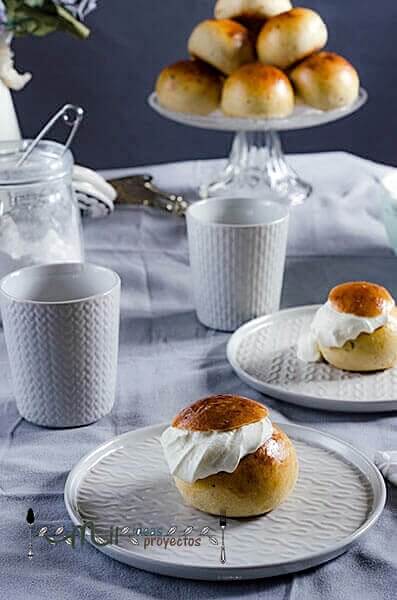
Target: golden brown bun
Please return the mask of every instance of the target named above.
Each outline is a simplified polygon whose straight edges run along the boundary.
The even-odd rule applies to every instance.
[[[281,118],[290,115],[294,108],[294,93],[290,82],[283,72],[274,67],[257,63],[253,63],[242,67],[229,76],[224,85],[221,102],[221,109],[227,115],[235,117]]]
[[[208,65],[196,60],[182,60],[163,69],[158,77],[156,84],[156,92],[159,103],[164,107],[172,111],[202,115],[206,115],[218,108],[220,102],[222,86],[221,78],[218,72]]]
[[[269,18],[279,14],[292,8],[292,6],[289,0],[217,0],[214,14],[217,19],[251,18],[256,19],[260,19]]]
[[[339,312],[351,314],[362,317],[375,317],[381,315],[388,306],[394,304],[394,301],[388,290],[381,286],[376,284],[363,281],[357,281],[353,282],[347,282],[334,287],[329,294],[328,299],[334,309]]]
[[[397,310],[393,309],[392,314],[395,320],[376,330],[372,333],[362,333],[354,340],[346,342],[342,348],[330,348],[320,347],[321,354],[328,363],[340,369],[355,372],[367,372],[386,369],[397,365]]]
[[[231,395],[215,395],[199,400],[190,406],[183,409],[173,420],[171,426],[192,431],[225,431],[238,428],[264,419],[268,414],[268,409],[260,403],[244,397]]]
[[[189,39],[188,48],[191,55],[198,58],[210,64],[225,74],[230,74],[242,65],[251,62],[255,60],[255,54],[254,45],[249,31],[242,25],[231,20],[220,20],[210,19],[199,23],[193,31]]]
[[[263,64],[270,64],[280,68],[285,69],[302,59],[325,46],[328,36],[326,26],[319,15],[314,11],[304,8],[295,8],[270,19],[265,23],[257,39],[257,51],[259,59]]]
[[[279,429],[274,426],[272,438],[267,441],[253,454],[248,455],[241,460],[236,470],[232,473],[222,472],[194,482],[190,483],[174,478],[178,489],[187,504],[205,512],[216,515],[224,513],[229,517],[247,517],[259,515],[271,511],[284,501],[291,492],[296,482],[298,474],[298,463],[295,450],[287,435]]]
[[[358,73],[350,63],[338,54],[324,51],[311,56],[294,68],[290,74],[291,79],[298,94],[305,103],[321,110],[330,110],[350,105],[358,98],[360,84]]]

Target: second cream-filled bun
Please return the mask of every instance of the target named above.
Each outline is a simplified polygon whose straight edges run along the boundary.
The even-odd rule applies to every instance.
[[[241,67],[229,76],[225,82],[222,93],[221,108],[224,114],[233,117],[274,118],[283,118],[289,116],[294,110],[294,92],[290,81],[282,71],[272,66],[254,63]]]
[[[291,9],[292,7],[290,0],[217,0],[214,13],[217,19],[238,19],[242,18],[246,19],[266,19],[274,16]]]
[[[361,333],[358,337],[353,340],[348,341],[340,348],[320,346],[320,350],[323,357],[327,362],[333,366],[342,370],[354,372],[370,372],[388,369],[397,366],[397,310],[393,309],[392,314],[394,321],[390,322],[371,333]]]
[[[350,105],[358,98],[360,85],[358,73],[348,61],[336,53],[323,51],[312,55],[295,67],[290,74],[297,93],[304,102],[320,110],[330,110]]]
[[[314,52],[322,49],[326,44],[328,35],[326,26],[319,14],[312,10],[304,8],[294,8],[289,11],[283,13],[268,20],[261,30],[257,39],[257,51],[259,59],[263,64],[270,64],[285,70]]]
[[[206,115],[217,109],[220,103],[222,87],[221,75],[214,69],[208,65],[200,61],[194,60],[182,60],[172,65],[168,66],[163,69],[158,77],[156,84],[156,92],[159,103],[165,108],[172,111],[202,115]]]
[[[236,22],[226,19],[219,20],[213,19],[209,19],[198,24],[193,31],[188,42],[188,50],[191,55],[204,61],[228,75],[244,64],[255,61],[255,52],[254,45],[251,34],[246,27]]]
[[[175,483],[185,502],[199,510],[215,515],[224,514],[229,517],[247,517],[259,515],[272,510],[287,498],[295,485],[298,473],[298,463],[294,447],[286,434],[268,420],[268,410],[262,405],[247,398],[231,395],[218,395],[200,400],[177,415],[172,423],[172,427],[203,437],[220,434],[228,434],[233,435],[243,427],[252,427],[264,421],[271,427],[265,442],[253,452],[243,456],[233,472],[221,471],[195,481],[187,481],[174,476]],[[231,451],[226,447],[222,447],[219,453]],[[209,453],[209,462],[216,459]]]
[[[355,282],[348,282],[337,286],[330,291],[328,300],[332,308],[339,313],[350,315],[364,319],[381,319],[382,315],[389,315],[384,324],[378,327],[372,333],[362,333],[353,340],[349,340],[341,347],[328,347],[320,344],[320,350],[324,359],[335,367],[345,370],[363,372],[381,370],[391,368],[397,364],[397,312],[393,299],[388,290],[381,286],[373,283],[359,281]]]

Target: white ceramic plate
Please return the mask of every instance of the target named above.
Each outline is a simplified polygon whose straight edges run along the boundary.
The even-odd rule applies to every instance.
[[[366,102],[368,97],[366,91],[361,87],[358,99],[350,106],[329,111],[322,111],[306,105],[297,105],[294,110],[291,116],[284,118],[271,119],[233,118],[225,116],[220,110],[214,112],[207,116],[203,116],[176,112],[165,109],[159,104],[155,91],[148,98],[149,106],[164,117],[186,125],[201,128],[228,131],[242,131],[273,130],[277,131],[298,129],[322,125],[340,119],[349,115],[361,108]]]
[[[397,410],[397,368],[375,373],[351,373],[337,369],[323,362],[315,363],[304,363],[296,357],[296,346],[300,333],[307,330],[316,310],[320,307],[315,305],[283,310],[268,316],[258,318],[240,327],[230,338],[227,348],[227,357],[233,368],[241,379],[256,389],[275,398],[310,408],[349,412],[376,412]]]
[[[148,571],[177,577],[212,580],[248,579],[271,576],[298,571],[327,561],[342,553],[374,524],[382,512],[385,500],[385,486],[379,471],[363,454],[341,440],[308,428],[282,424],[283,428],[296,445],[300,466],[300,474],[295,490],[286,502],[276,510],[262,517],[251,519],[228,519],[225,536],[227,563],[220,564],[220,537],[219,520],[184,505],[169,474],[158,438],[166,426],[155,426],[129,432],[98,448],[81,460],[69,474],[65,487],[65,503],[72,521],[77,525],[90,520],[94,520],[99,535],[106,539],[110,525],[130,528],[115,544],[99,547],[106,554],[117,560]],[[177,545],[177,541],[186,539],[200,540],[200,545]],[[144,529],[158,536],[143,535]],[[164,547],[164,539],[169,539],[168,547]],[[157,545],[157,539],[163,539],[162,545]]]

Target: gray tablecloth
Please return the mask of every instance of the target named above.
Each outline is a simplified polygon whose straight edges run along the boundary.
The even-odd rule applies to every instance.
[[[182,406],[210,393],[233,392],[264,400],[277,420],[309,425],[337,435],[352,443],[372,457],[376,449],[397,447],[397,423],[393,414],[353,415],[309,410],[266,398],[250,389],[235,376],[225,357],[227,335],[208,330],[197,322],[193,308],[184,221],[149,209],[125,208],[116,211],[110,218],[85,223],[85,236],[88,259],[115,269],[122,276],[121,329],[117,399],[112,414],[88,427],[61,431],[39,428],[24,421],[18,415],[13,397],[3,336],[0,332],[0,599],[78,598],[83,599],[260,597],[271,600],[391,599],[397,596],[397,543],[396,492],[390,489],[386,510],[375,527],[345,554],[330,563],[300,574],[250,582],[211,583],[177,580],[140,571],[115,562],[88,545],[80,550],[71,550],[66,544],[54,546],[38,539],[34,560],[27,562],[25,512],[32,505],[40,524],[70,524],[63,501],[63,487],[68,471],[85,453],[122,432],[139,427],[169,420]],[[363,278],[383,283],[397,296],[397,261],[388,244],[382,223],[373,176],[383,172],[384,168],[342,152],[292,157],[291,161],[300,173],[314,183],[315,193],[306,205],[293,211],[283,299],[283,307],[322,301],[331,286],[342,280]],[[173,190],[184,189],[189,194],[206,171],[219,169],[219,162],[202,164],[188,163],[146,168],[160,184]]]

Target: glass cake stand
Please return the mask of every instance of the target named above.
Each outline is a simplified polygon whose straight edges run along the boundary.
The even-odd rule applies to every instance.
[[[220,111],[216,111],[207,116],[201,116],[170,111],[160,105],[154,92],[149,97],[148,101],[151,108],[164,117],[188,126],[221,131],[231,131],[235,133],[229,157],[225,168],[215,179],[200,186],[199,191],[200,197],[248,194],[251,196],[260,194],[269,189],[274,190],[293,205],[303,202],[311,194],[312,186],[301,178],[289,165],[284,155],[279,132],[306,128],[326,124],[343,118],[353,113],[363,106],[367,100],[367,92],[361,88],[357,100],[350,106],[329,111],[321,111],[302,104],[296,106],[291,116],[283,119],[267,119],[233,118],[223,115]]]

